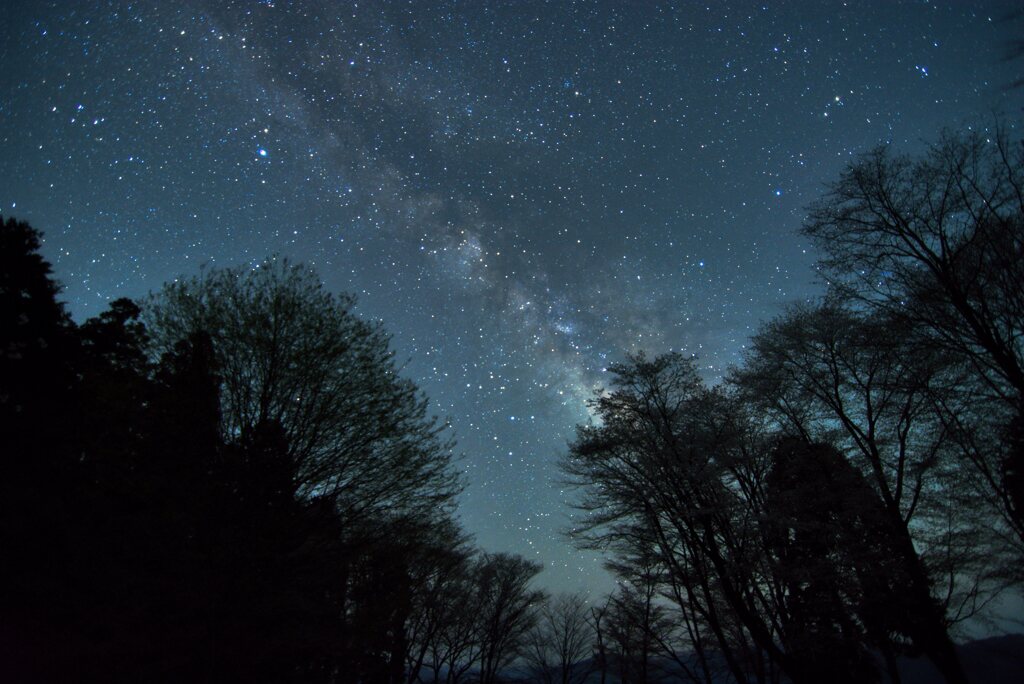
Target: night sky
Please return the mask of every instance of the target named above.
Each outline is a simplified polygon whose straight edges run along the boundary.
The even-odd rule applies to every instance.
[[[739,360],[747,337],[788,302],[816,295],[813,252],[797,233],[806,207],[855,155],[883,142],[912,153],[946,127],[989,126],[995,111],[1021,122],[1024,60],[1006,58],[1024,30],[1016,1],[732,2],[282,2],[14,2],[0,0],[0,212],[26,220],[46,233],[45,248],[76,319],[96,315],[115,297],[144,295],[171,278],[196,274],[201,265],[256,264],[272,253],[314,265],[329,288],[358,294],[360,315],[383,321],[410,376],[452,422],[469,487],[460,504],[461,519],[484,549],[516,552],[545,563],[542,584],[550,588],[605,590],[611,585],[597,556],[575,552],[563,539],[569,513],[556,465],[607,365],[636,350],[694,352],[711,383]]]

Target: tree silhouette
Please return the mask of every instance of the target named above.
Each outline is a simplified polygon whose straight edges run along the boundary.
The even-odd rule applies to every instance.
[[[756,489],[767,459],[754,449],[754,435],[741,412],[724,393],[704,387],[691,360],[674,353],[649,360],[640,355],[612,368],[612,391],[598,395],[592,403],[601,425],[581,426],[561,467],[584,492],[580,508],[587,513],[577,521],[576,540],[587,547],[613,550],[620,556],[640,551],[655,557],[662,566],[669,592],[683,612],[697,615],[715,642],[735,679],[745,681],[753,661],[763,657],[792,673],[791,655],[784,650],[774,625],[772,598],[765,583],[765,558],[757,546]]]
[[[550,598],[539,607],[537,620],[526,641],[524,657],[529,666],[535,680],[547,684],[582,684],[588,680],[594,669],[590,660],[594,646],[594,632],[589,620],[589,610],[584,596],[576,594],[564,594]]]
[[[70,575],[68,550],[75,533],[64,525],[81,502],[82,489],[78,486],[79,467],[74,450],[74,398],[78,387],[74,361],[78,354],[73,325],[57,297],[61,289],[52,276],[51,266],[39,253],[41,234],[24,222],[0,216],[0,442],[3,452],[0,479],[0,543],[4,556],[0,628],[0,656],[14,675],[39,669],[59,669],[50,656],[53,645],[61,639],[54,626],[68,629],[74,616],[71,607],[75,591]]]
[[[1024,144],[1009,138],[1006,128],[997,122],[992,133],[948,134],[919,158],[899,156],[882,146],[851,164],[813,208],[803,230],[825,255],[823,265],[834,288],[894,320],[905,320],[922,350],[936,350],[952,364],[959,364],[959,375],[951,391],[938,398],[949,430],[958,441],[965,458],[1000,503],[1000,510],[1019,547],[1024,537],[1024,455],[1020,438],[1024,409],[1024,347],[1019,343],[1024,332]]]
[[[909,353],[901,329],[895,322],[862,314],[840,305],[828,304],[820,308],[798,307],[767,325],[755,337],[744,367],[732,375],[732,383],[741,389],[743,397],[777,425],[781,431],[807,442],[825,442],[840,445],[849,461],[856,464],[880,501],[886,522],[879,540],[898,563],[905,588],[901,610],[915,616],[903,624],[912,632],[903,634],[934,661],[949,681],[963,681],[963,675],[947,631],[945,608],[960,601],[969,604],[975,592],[973,584],[962,598],[949,594],[942,603],[932,597],[933,579],[924,556],[962,561],[949,572],[962,580],[977,572],[976,561],[956,554],[960,538],[941,534],[942,529],[922,522],[932,519],[932,506],[942,513],[949,499],[947,487],[955,486],[954,444],[930,402],[932,385],[938,382],[942,363],[933,355]],[[984,538],[983,528],[975,528],[975,533]],[[969,525],[971,518],[965,515],[961,524]]]
[[[458,632],[457,626],[465,617],[465,602],[468,598],[467,583],[473,550],[466,535],[454,521],[441,521],[422,534],[409,563],[413,607],[409,621],[405,625],[408,646],[406,684],[422,681],[422,674],[429,669],[435,681],[440,677],[441,668],[447,659],[446,636]]]
[[[408,630],[428,603],[415,597],[448,561],[439,546],[466,543],[447,513],[460,486],[441,424],[426,416],[426,402],[413,385],[399,378],[381,329],[361,323],[319,290],[314,277],[290,266],[242,283],[244,290],[206,291],[200,307],[145,311],[129,300],[117,300],[102,314],[76,327],[56,299],[59,290],[39,252],[39,234],[22,222],[0,223],[0,317],[0,416],[5,444],[1,538],[5,555],[0,631],[4,674],[21,681],[330,681],[401,682],[409,655]],[[166,324],[151,329],[143,320]]]
[[[353,299],[326,294],[314,273],[284,261],[271,260],[254,269],[214,269],[197,278],[172,283],[148,303],[147,323],[158,349],[166,349],[198,329],[209,333],[221,378],[222,432],[226,439],[243,438],[259,424],[275,421],[283,428],[296,473],[297,492],[332,497],[345,520],[371,519],[385,512],[392,517],[400,510],[414,520],[450,506],[462,483],[450,466],[452,445],[445,436],[445,425],[427,415],[427,403],[412,383],[399,378],[387,337],[379,326],[364,322],[351,313]]]
[[[891,678],[898,679],[895,668],[895,648],[890,635],[899,633],[905,618],[903,592],[906,579],[894,558],[898,558],[896,534],[888,526],[883,504],[861,475],[834,447],[791,438],[783,439],[774,451],[772,469],[767,480],[765,514],[768,525],[768,546],[785,590],[786,611],[782,611],[787,648],[799,653],[800,677],[809,681],[861,682],[878,681],[879,675],[867,647],[874,647],[884,655]]]
[[[473,610],[477,611],[477,633],[480,641],[479,680],[482,684],[494,684],[498,679],[500,672],[521,654],[526,645],[526,639],[537,618],[536,610],[544,599],[543,592],[529,588],[530,581],[541,571],[542,566],[518,556],[503,553],[485,554],[479,557],[473,572],[475,587]]]

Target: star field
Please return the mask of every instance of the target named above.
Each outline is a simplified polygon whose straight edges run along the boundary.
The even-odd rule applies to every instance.
[[[1024,30],[1018,3],[1010,1],[716,2],[119,2],[7,2],[0,30],[0,209],[39,228],[73,314],[80,319],[99,313],[115,297],[141,295],[202,266],[256,263],[273,253],[314,264],[330,289],[357,293],[361,315],[384,321],[404,369],[452,423],[470,486],[460,502],[461,519],[483,548],[513,551],[544,562],[543,584],[555,589],[605,589],[609,582],[596,556],[575,551],[563,539],[569,512],[555,465],[608,365],[632,350],[695,352],[711,382],[737,361],[748,336],[789,301],[815,295],[814,254],[796,234],[806,207],[855,155],[885,142],[911,153],[946,127],[984,126],[996,111],[1020,119],[1024,88],[1014,87],[1024,60],[1007,58],[1007,48]]]

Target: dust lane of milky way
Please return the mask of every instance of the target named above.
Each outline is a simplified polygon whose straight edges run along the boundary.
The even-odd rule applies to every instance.
[[[138,296],[202,265],[257,263],[272,252],[315,265],[330,289],[358,293],[360,313],[384,321],[406,370],[454,425],[470,486],[461,501],[461,518],[483,548],[514,551],[546,563],[541,581],[551,589],[606,589],[611,585],[596,556],[576,552],[564,542],[568,511],[555,464],[606,367],[627,352],[681,350],[697,354],[711,382],[739,358],[748,335],[788,301],[814,296],[813,255],[796,234],[805,207],[853,156],[883,142],[912,153],[944,127],[986,126],[994,110],[1020,120],[1024,89],[1016,86],[1024,61],[1007,52],[1024,29],[1017,2],[507,2],[5,2],[0,30],[0,210],[46,231],[45,247],[76,318],[98,314],[112,297]]]

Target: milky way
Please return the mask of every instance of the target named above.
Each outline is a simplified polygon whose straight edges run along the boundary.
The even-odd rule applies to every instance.
[[[988,127],[997,111],[1019,126],[1024,88],[1014,86],[1024,66],[1011,47],[1024,33],[1017,2],[484,2],[115,2],[5,3],[0,31],[0,209],[46,232],[45,247],[76,319],[98,314],[113,297],[142,295],[176,276],[196,274],[200,266],[257,263],[272,253],[313,264],[329,288],[358,294],[360,315],[384,321],[405,371],[452,422],[470,487],[460,501],[461,518],[483,548],[514,551],[546,563],[543,581],[550,588],[603,590],[610,585],[597,556],[575,552],[565,541],[571,495],[559,483],[556,465],[606,367],[631,351],[695,353],[711,383],[740,360],[747,337],[788,302],[817,295],[813,251],[796,235],[806,207],[855,155],[885,142],[912,153],[945,128]]]

